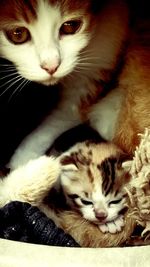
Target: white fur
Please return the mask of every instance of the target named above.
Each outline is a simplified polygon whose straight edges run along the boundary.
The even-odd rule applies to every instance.
[[[60,165],[58,160],[51,157],[42,156],[37,159],[29,161],[27,164],[17,169],[12,172],[7,176],[0,180],[0,207],[1,207],[10,202],[16,200],[20,201],[27,202],[33,205],[40,206],[44,198],[55,183],[60,173]]]
[[[9,164],[12,169],[14,169],[31,159],[36,158],[44,153],[46,150],[62,132],[80,123],[81,119],[78,110],[78,106],[82,97],[87,95],[88,92],[93,93],[96,89],[93,80],[103,79],[103,70],[109,70],[113,68],[117,57],[121,47],[122,42],[126,37],[126,30],[128,22],[128,12],[126,7],[121,0],[114,0],[106,6],[97,19],[97,25],[89,32],[84,31],[88,22],[88,17],[84,17],[79,11],[75,13],[62,16],[59,7],[52,6],[46,1],[38,0],[38,18],[33,23],[29,24],[22,21],[16,25],[25,27],[30,31],[32,39],[28,42],[21,45],[14,45],[8,41],[3,31],[0,31],[0,56],[12,61],[16,67],[19,74],[23,77],[29,80],[41,83],[45,85],[51,85],[60,82],[62,85],[62,101],[57,110],[50,114],[40,126],[24,140],[16,151]],[[79,18],[81,14],[83,20],[83,24],[81,30],[74,35],[70,35],[59,38],[59,29],[64,22],[71,19]],[[112,115],[112,122],[110,126],[105,125],[105,113],[101,123],[101,127],[99,122],[94,123],[96,127],[102,135],[108,139],[112,137],[118,112],[112,108],[114,115]],[[43,64],[53,67],[60,60],[60,64],[56,72],[52,76],[39,66]],[[105,103],[103,108],[98,108],[100,112],[109,106]],[[108,129],[111,128],[110,133],[108,137]],[[91,121],[95,120],[91,114]],[[110,116],[108,111],[107,117]]]
[[[119,113],[120,113],[123,97],[123,90],[122,90],[119,88],[112,91],[102,99],[102,100],[92,107],[90,114],[89,112],[89,117],[91,124],[91,126],[97,130],[101,135],[102,137],[108,141],[112,141],[115,133],[118,117]]]
[[[123,226],[124,226],[124,223],[123,216],[120,216],[118,217],[114,220],[110,222],[108,222],[105,224],[99,225],[99,229],[104,233],[109,232],[113,234],[117,233],[115,232],[119,232],[121,231]]]

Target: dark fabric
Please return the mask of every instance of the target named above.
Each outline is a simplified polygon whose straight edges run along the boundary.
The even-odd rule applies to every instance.
[[[29,204],[16,201],[8,204],[4,207],[0,209],[0,238],[18,241],[33,243],[38,244],[58,246],[69,247],[78,247],[78,245],[70,235],[65,234],[63,230],[59,229],[48,217],[37,208],[33,207]]]

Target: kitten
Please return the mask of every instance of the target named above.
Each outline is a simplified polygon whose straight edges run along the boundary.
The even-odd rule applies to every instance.
[[[79,212],[87,221],[96,224],[103,233],[107,232],[112,233],[120,232],[124,226],[123,213],[126,203],[126,193],[124,189],[125,185],[129,180],[129,174],[122,167],[122,161],[125,159],[122,151],[112,144],[106,143],[92,143],[88,141],[88,142],[79,143],[71,148],[68,152],[64,153],[56,159],[50,158],[43,156],[36,160],[29,161],[29,163],[12,172],[0,182],[0,206],[1,206],[13,200],[18,200],[28,202],[33,205],[36,205],[58,224],[59,220],[59,217],[57,221],[57,210],[61,209],[62,202],[58,207],[53,204],[53,200],[49,192],[52,188],[60,189],[61,187],[70,210]],[[54,201],[62,199],[57,195],[55,193]]]
[[[124,189],[125,185],[129,180],[129,174],[123,169],[122,164],[124,154],[117,147],[112,144],[106,143],[95,144],[88,141],[83,143],[79,143],[72,148],[67,152],[61,156],[62,172],[60,176],[61,185],[68,204],[71,208],[73,210],[79,211],[85,219],[95,224],[97,224],[102,232],[106,232],[115,233],[120,231],[124,225],[122,212],[124,209],[126,201],[126,195]]]
[[[97,101],[99,95],[103,89],[103,85],[110,81],[113,73],[120,60],[119,56],[123,48],[128,35],[129,17],[129,11],[125,0],[102,1],[90,0],[31,0],[27,1],[7,0],[0,1],[0,56],[12,62],[16,68],[17,74],[12,74],[12,81],[13,85],[19,79],[25,79],[39,83],[49,87],[53,91],[53,85],[58,83],[61,87],[62,98],[56,110],[49,114],[40,126],[23,140],[10,161],[9,165],[13,170],[20,165],[43,154],[47,149],[60,134],[70,128],[77,125],[91,117],[86,115],[90,106]],[[111,125],[110,133],[111,137],[114,131],[114,126],[120,107],[120,103],[118,100],[118,109],[113,112],[109,121]],[[100,123],[101,127],[97,127],[101,135],[106,126]]]

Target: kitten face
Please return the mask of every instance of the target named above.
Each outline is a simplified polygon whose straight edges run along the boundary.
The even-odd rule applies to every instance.
[[[93,144],[86,146],[86,142],[84,145],[80,144],[76,146],[71,150],[69,155],[64,156],[60,159],[63,167],[63,172],[61,176],[61,181],[62,187],[69,205],[81,213],[85,219],[97,224],[103,224],[115,220],[123,209],[125,205],[125,193],[122,186],[128,181],[127,174],[123,169],[119,160],[120,155],[120,151],[114,146],[110,144],[101,144],[93,145]]]
[[[70,0],[60,1],[55,0],[55,1],[44,0],[20,1],[15,0],[13,1],[1,1],[0,7],[1,11],[0,28],[0,56],[12,61],[16,67],[20,75],[27,79],[47,85],[54,84],[58,82],[62,78],[72,72],[78,62],[79,58],[78,59],[79,54],[87,45],[92,35],[94,18],[88,9],[90,9],[91,1],[85,1],[81,4],[79,0],[74,1]]]

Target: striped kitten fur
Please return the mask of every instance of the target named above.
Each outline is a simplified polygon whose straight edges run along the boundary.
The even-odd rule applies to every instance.
[[[87,220],[98,225],[98,226],[102,232],[106,232],[115,233],[120,231],[124,225],[122,212],[124,211],[126,200],[126,193],[124,190],[125,185],[129,180],[129,174],[122,168],[122,162],[125,161],[125,155],[114,145],[110,143],[104,143],[96,144],[88,141],[83,143],[79,143],[74,146],[67,152],[61,156],[62,172],[60,178],[62,188],[68,204],[72,209],[77,211]]]
[[[130,178],[128,172],[123,169],[122,162],[126,159],[121,150],[111,143],[94,143],[89,141],[87,142],[79,143],[73,147],[67,152],[55,159],[51,157],[43,156],[38,159],[29,161],[29,163],[13,171],[4,178],[0,180],[0,206],[3,206],[11,201],[16,200],[26,202],[38,207],[60,227],[66,230],[68,227],[68,222],[72,219],[74,222],[69,226],[70,231],[74,229],[75,223],[81,220],[89,223],[89,230],[93,227],[93,231],[99,229],[99,232],[112,234],[121,232],[124,228],[124,214],[127,202],[127,197],[125,187]],[[63,206],[61,195],[63,192],[64,204]],[[80,236],[80,225],[77,231]],[[78,219],[74,221],[74,217]],[[68,218],[66,217],[69,211]],[[65,206],[66,201],[67,207]]]

